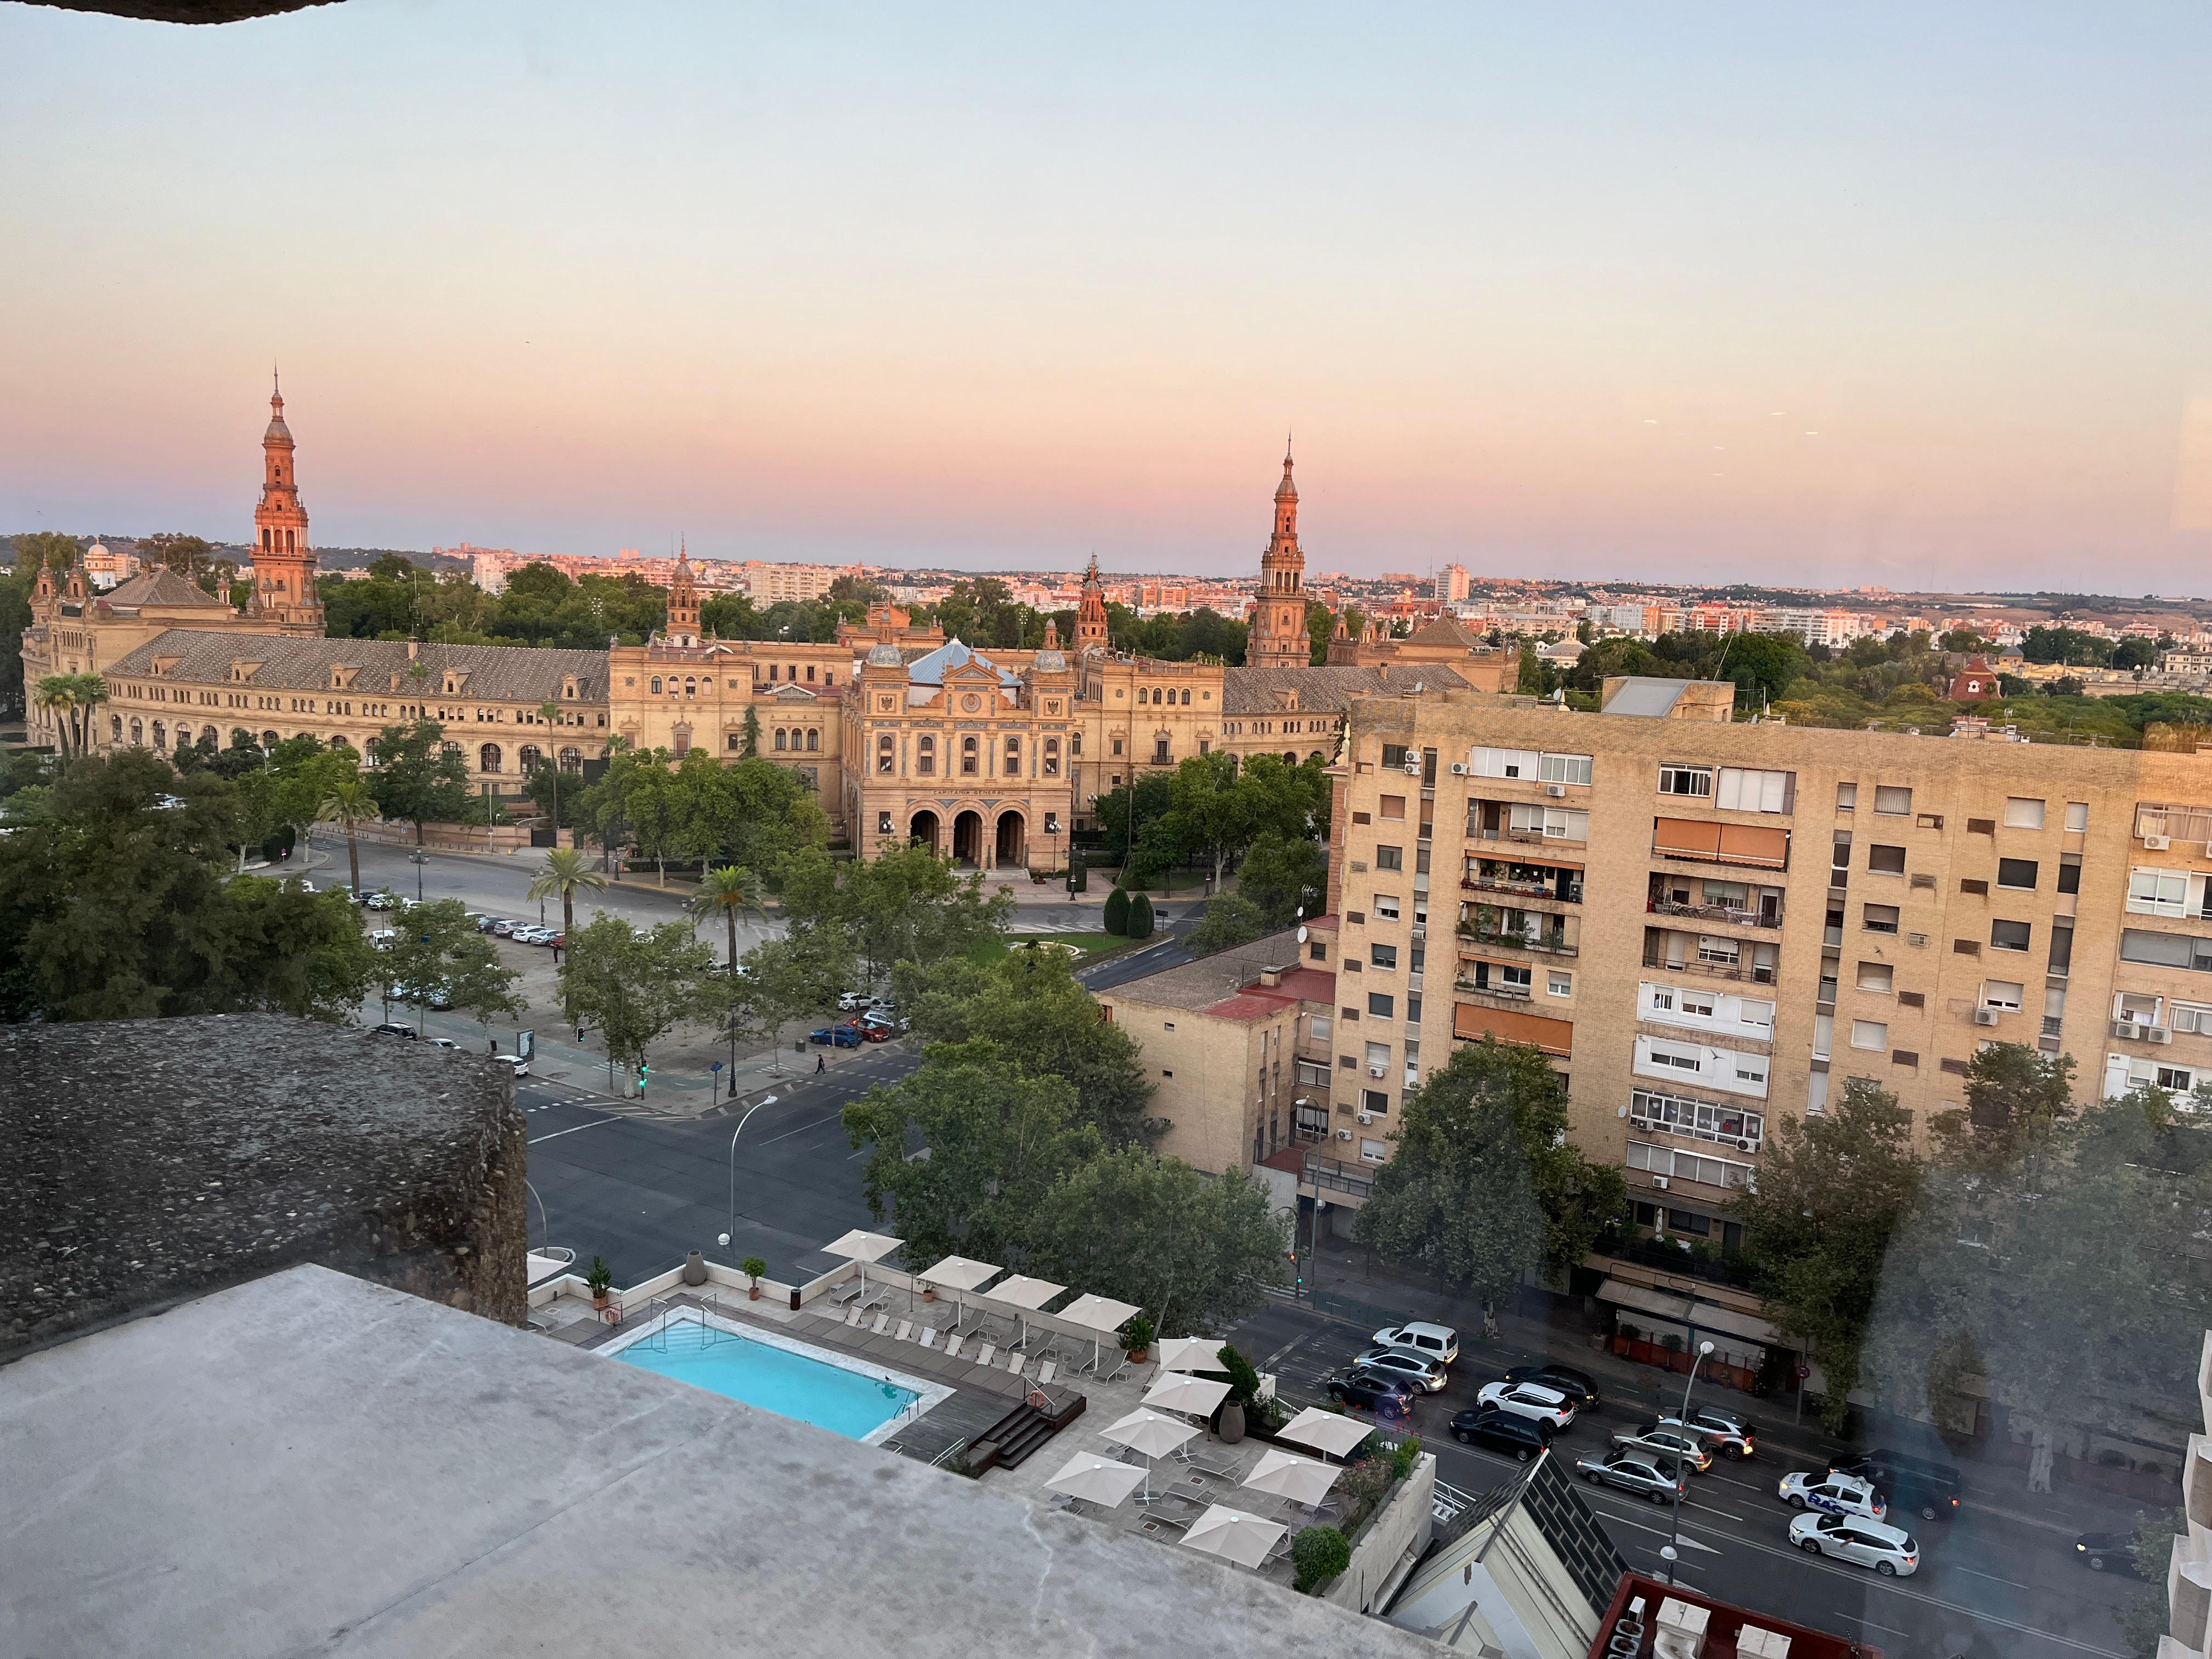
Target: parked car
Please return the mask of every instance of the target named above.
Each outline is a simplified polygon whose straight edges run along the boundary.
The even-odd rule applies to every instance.
[[[549,927],[537,925],[529,925],[513,931],[508,937],[532,945],[543,945],[553,937],[554,930]]]
[[[1460,1443],[1480,1445],[1525,1462],[1550,1444],[1553,1433],[1547,1425],[1535,1419],[1493,1408],[1477,1408],[1456,1413],[1451,1420],[1450,1432]]]
[[[1779,1497],[1793,1508],[1808,1509],[1832,1515],[1881,1521],[1888,1507],[1880,1493],[1866,1480],[1847,1474],[1798,1471],[1784,1475],[1777,1486]]]
[[[476,927],[480,933],[489,933],[502,918],[485,913],[476,917]]]
[[[837,1003],[838,1012],[852,1012],[866,1011],[877,1006],[878,999],[871,995],[852,991],[840,993]]]
[[[1535,1384],[1499,1382],[1485,1385],[1478,1393],[1478,1405],[1492,1406],[1549,1424],[1554,1432],[1565,1431],[1576,1419],[1577,1407],[1563,1393]]]
[[[1415,1395],[1412,1386],[1401,1378],[1354,1368],[1346,1374],[1328,1380],[1325,1386],[1328,1398],[1336,1402],[1370,1412],[1379,1417],[1404,1418],[1411,1415]]]
[[[880,1004],[863,1016],[860,1022],[864,1030],[878,1030],[889,1035],[902,1034],[910,1029],[908,1020],[889,1011],[887,1006]]]
[[[2081,1534],[2074,1543],[2077,1558],[2094,1571],[2108,1571],[2131,1577],[2140,1577],[2133,1554],[2134,1534],[2127,1533],[2094,1532]]]
[[[890,1041],[893,1034],[890,1028],[886,1024],[862,1021],[856,1023],[854,1028],[865,1042],[879,1042]]]
[[[816,1030],[811,1033],[810,1041],[817,1046],[833,1046],[836,1048],[858,1048],[861,1040],[858,1030],[852,1025],[841,1024]]]
[[[530,1062],[521,1056],[512,1054],[501,1054],[494,1057],[494,1064],[510,1066],[514,1075],[518,1078],[525,1078],[531,1074]]]
[[[1449,1328],[1423,1322],[1415,1322],[1377,1330],[1370,1339],[1374,1346],[1400,1349],[1437,1360],[1447,1366],[1455,1362],[1460,1351],[1455,1332]]]
[[[1686,1466],[1691,1473],[1708,1474],[1715,1461],[1711,1451],[1697,1435],[1650,1422],[1636,1431],[1616,1433],[1612,1443],[1617,1448],[1644,1450]]]
[[[372,1033],[402,1038],[411,1041],[416,1039],[416,1034],[412,1027],[396,1022],[386,1022],[371,1028]]]
[[[398,936],[397,929],[382,928],[371,931],[367,936],[373,948],[380,950],[390,949]]]
[[[1686,1480],[1674,1466],[1643,1451],[1615,1450],[1600,1456],[1595,1453],[1578,1461],[1577,1468],[1592,1485],[1608,1485],[1647,1497],[1655,1504],[1670,1504],[1686,1486]]]
[[[1449,1380],[1449,1374],[1443,1362],[1409,1352],[1375,1346],[1361,1355],[1356,1364],[1359,1369],[1379,1371],[1401,1376],[1425,1392],[1434,1393],[1443,1391]]]
[[[1869,1566],[1883,1577],[1909,1577],[1917,1571],[1920,1556],[1916,1540],[1900,1528],[1875,1521],[1826,1514],[1806,1514],[1793,1518],[1788,1532],[1791,1542],[1808,1553],[1836,1558]]]
[[[374,910],[384,911],[394,908],[397,902],[388,890],[377,890],[370,892],[364,896],[362,902],[366,908]]]
[[[1596,1382],[1585,1372],[1571,1367],[1547,1362],[1538,1365],[1516,1367],[1506,1370],[1504,1380],[1512,1383],[1532,1382],[1565,1395],[1576,1402],[1578,1410],[1585,1410],[1600,1404],[1600,1393]]]
[[[1838,1461],[1831,1466],[1835,1472],[1855,1475],[1873,1484],[1899,1507],[1925,1520],[1955,1519],[1964,1487],[1963,1475],[1956,1467],[1939,1459],[1886,1449],[1877,1449],[1856,1458]]]
[[[567,942],[564,932],[554,931],[550,937],[543,941],[548,947],[557,950],[566,946]],[[741,966],[738,971],[742,974],[745,971]]]
[[[464,919],[472,927],[481,931],[492,918],[486,913],[473,911],[466,911]]]
[[[1662,1414],[1656,1420],[1662,1428],[1686,1428],[1701,1437],[1713,1450],[1742,1462],[1756,1455],[1756,1432],[1749,1421],[1731,1413],[1700,1407],[1692,1409],[1686,1419],[1672,1413]]]
[[[427,1039],[428,1043],[432,1047],[445,1050],[454,1051],[460,1051],[463,1045],[453,1040],[441,1036],[434,1036]]]
[[[488,931],[496,936],[510,936],[515,927],[523,924],[509,919],[501,918],[495,920]]]

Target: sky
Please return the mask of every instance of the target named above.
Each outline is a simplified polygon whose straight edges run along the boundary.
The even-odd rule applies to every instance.
[[[647,552],[995,568],[1243,574],[1256,569],[1286,433],[1295,433],[1308,568],[1369,574],[1462,563],[1480,575],[2212,594],[2212,7],[2148,4],[936,7],[362,0],[215,29],[139,22],[0,3],[0,529],[248,536],[271,362],[281,362],[302,490],[319,544]]]

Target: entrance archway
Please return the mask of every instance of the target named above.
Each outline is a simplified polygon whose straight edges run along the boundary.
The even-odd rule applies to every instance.
[[[1019,811],[1008,811],[999,817],[996,827],[994,863],[999,867],[1018,867],[1026,864],[1025,820]]]
[[[981,855],[982,824],[980,815],[972,809],[958,812],[954,820],[952,833],[952,856],[955,863],[969,866],[980,866]]]
[[[942,832],[940,820],[934,811],[925,810],[915,813],[909,827],[909,836],[913,842],[927,847],[933,854],[941,854],[940,839]]]

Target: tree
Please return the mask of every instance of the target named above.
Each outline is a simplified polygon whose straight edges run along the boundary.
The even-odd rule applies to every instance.
[[[52,718],[57,730],[58,752],[64,761],[71,758],[78,702],[77,676],[68,674],[52,674],[40,677],[32,694],[32,704]]]
[[[1289,1215],[1272,1208],[1267,1187],[1239,1169],[1208,1179],[1179,1159],[1158,1158],[1139,1146],[1127,1146],[1097,1156],[1055,1183],[1038,1206],[1030,1226],[1031,1267],[1046,1276],[1137,1305],[1153,1317],[1162,1336],[1221,1329],[1239,1322],[1261,1304],[1266,1287],[1283,1279],[1291,1233]]]
[[[757,707],[749,702],[746,706],[741,727],[741,759],[758,758],[761,737],[761,727]]]
[[[1257,907],[1263,930],[1272,931],[1291,926],[1300,916],[1318,917],[1325,902],[1328,864],[1326,852],[1317,842],[1304,838],[1290,838],[1272,829],[1255,836],[1238,871],[1238,891]]]
[[[855,945],[865,977],[872,986],[899,962],[929,965],[1002,938],[1013,909],[1012,896],[1002,889],[987,889],[980,871],[963,876],[949,860],[919,845],[891,849],[872,860],[833,860],[818,850],[807,848],[788,857],[783,866],[783,912],[794,929],[834,927],[844,928]]]
[[[198,536],[179,532],[159,532],[144,538],[141,544],[141,557],[147,562],[165,565],[176,574],[199,584],[214,573],[216,561],[212,545]]]
[[[335,1021],[348,1017],[374,980],[374,959],[343,895],[225,872],[237,821],[234,787],[205,772],[182,778],[158,757],[140,750],[73,763],[26,809],[13,799],[10,834],[0,837],[0,1018],[63,1020],[163,1018],[216,1012],[282,1012]]]
[[[335,783],[328,789],[319,809],[319,820],[339,823],[346,835],[349,863],[350,884],[356,903],[362,896],[358,854],[357,830],[362,823],[381,819],[382,812],[367,783],[356,777]]]
[[[1151,900],[1140,890],[1132,897],[1129,903],[1126,930],[1128,938],[1139,940],[1150,937],[1154,930],[1154,913]]]
[[[419,1032],[422,1009],[435,1003],[472,1013],[487,1030],[494,1014],[518,1012],[526,1005],[511,989],[519,975],[503,965],[490,939],[479,932],[458,899],[404,905],[394,918],[394,937],[382,953],[388,991],[416,1009]]]
[[[726,998],[711,977],[712,951],[682,922],[668,922],[641,934],[622,918],[604,913],[585,928],[568,933],[568,958],[558,970],[566,1004],[575,1018],[600,1030],[606,1042],[611,1064],[644,1064],[651,1046],[675,1025],[687,1019],[711,1018],[720,1012]]]
[[[606,876],[590,869],[577,849],[556,848],[549,849],[527,891],[526,897],[534,900],[557,898],[562,905],[563,933],[574,932],[574,902],[577,891],[603,892],[609,884]]]
[[[994,1044],[1007,1068],[1064,1079],[1074,1088],[1079,1109],[1110,1146],[1154,1143],[1169,1125],[1146,1116],[1153,1094],[1137,1045],[1122,1026],[1101,1019],[1098,1004],[1057,951],[1017,950],[988,964],[955,957],[928,967],[907,963],[893,969],[894,999],[925,1043],[963,1044],[983,1041]]]
[[[1348,1569],[1351,1560],[1350,1545],[1340,1530],[1333,1526],[1317,1525],[1301,1528],[1293,1540],[1291,1553],[1294,1569],[1294,1589],[1304,1594],[1332,1581]]]
[[[686,906],[692,915],[703,918],[720,915],[726,922],[728,939],[727,965],[734,971],[738,963],[737,923],[739,914],[747,911],[761,915],[763,899],[758,880],[750,871],[740,866],[726,866],[705,871],[698,888]]]
[[[2049,1140],[2059,1120],[2070,1111],[2075,1062],[2069,1054],[2049,1059],[2020,1043],[1991,1042],[1980,1048],[1967,1063],[1965,1087],[1966,1108],[1933,1115],[1929,1128],[1946,1160],[1974,1168],[2000,1170],[2037,1152]]]
[[[1832,1432],[1841,1432],[1848,1411],[1848,1396],[1859,1383],[1862,1350],[1877,1301],[1892,1239],[1918,1200],[1923,1170],[1913,1151],[1911,1115],[1899,1108],[1895,1096],[1866,1079],[1852,1077],[1820,1116],[1784,1117],[1776,1122],[1764,1149],[1758,1186],[1738,1198],[1737,1212],[1761,1293],[1775,1322],[1817,1351],[1827,1385],[1822,1419]]]
[[[557,831],[561,825],[558,790],[559,775],[557,749],[539,769],[548,773],[548,782],[550,796],[550,812],[556,833],[556,846],[558,839]],[[550,698],[542,702],[536,711],[538,720],[548,726],[565,726],[568,712],[558,700]]]
[[[783,938],[765,940],[744,956],[744,973],[732,975],[727,998],[730,1033],[740,1041],[749,1036],[775,1038],[783,1025],[793,1019],[811,1018],[833,1006],[839,991],[853,982],[855,964],[853,940],[843,927],[793,927]]]
[[[1802,646],[1796,641],[1771,635],[1739,634],[1729,636],[1714,677],[1732,680],[1754,708],[1760,702],[1778,697],[1793,679],[1802,678],[1811,665]]]
[[[41,568],[64,573],[76,563],[82,551],[76,538],[58,531],[21,533],[13,538],[16,571],[27,580],[34,580]]]
[[[1118,884],[1109,892],[1103,907],[1102,927],[1108,934],[1117,936],[1127,935],[1130,905],[1129,896],[1125,889]]]
[[[1208,902],[1203,917],[1184,939],[1184,949],[1194,957],[1205,957],[1253,941],[1267,932],[1260,908],[1239,892],[1219,894]]]
[[[418,846],[423,840],[426,822],[460,823],[469,806],[467,769],[457,748],[445,744],[443,726],[430,719],[416,719],[410,723],[385,726],[375,741],[376,768],[368,779],[370,791],[385,817],[410,822],[416,828]]]

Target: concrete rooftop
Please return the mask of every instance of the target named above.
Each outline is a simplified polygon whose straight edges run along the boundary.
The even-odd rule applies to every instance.
[[[10,1651],[58,1656],[562,1654],[852,1656],[1247,1655],[1412,1659],[1436,1650],[1425,1640],[1310,1600],[1193,1553],[1139,1539],[538,1336],[311,1265],[301,1266],[51,1347],[0,1369],[0,1431],[18,1502],[0,1538],[0,1630]]]

